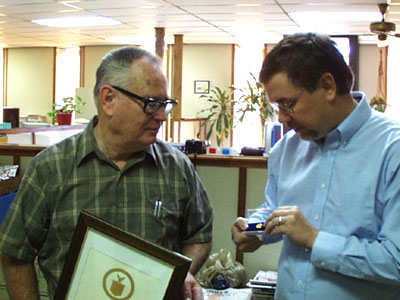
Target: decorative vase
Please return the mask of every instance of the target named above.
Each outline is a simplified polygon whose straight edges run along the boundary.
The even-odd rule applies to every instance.
[[[57,117],[58,125],[71,125],[72,119],[72,112],[68,113],[57,113]]]

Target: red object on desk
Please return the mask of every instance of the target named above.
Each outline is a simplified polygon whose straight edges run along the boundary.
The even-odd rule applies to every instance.
[[[57,117],[58,125],[71,125],[72,119],[72,113],[57,113]]]

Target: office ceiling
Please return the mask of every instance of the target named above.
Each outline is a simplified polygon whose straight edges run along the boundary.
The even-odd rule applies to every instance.
[[[378,11],[377,4],[384,0],[191,0],[68,0],[64,1],[50,0],[0,0],[0,42],[12,47],[54,46],[61,47],[88,45],[111,45],[116,43],[107,40],[111,38],[131,37],[132,43],[139,44],[154,42],[155,27],[165,27],[166,43],[172,43],[174,34],[183,34],[185,43],[248,43],[255,41],[262,43],[273,43],[279,41],[283,35],[304,30],[287,14],[293,12],[308,11],[329,12],[333,11],[368,12]],[[377,38],[369,33],[369,22],[380,21],[380,17],[369,21],[314,21],[307,31],[319,31],[329,24],[325,32],[332,35],[353,34],[360,35],[362,42],[376,42]],[[43,26],[30,22],[34,19],[74,16],[93,16],[95,15],[104,16],[120,21],[120,25],[97,27],[85,27],[53,28]],[[386,20],[396,23],[399,32],[400,30],[400,0],[393,0]]]

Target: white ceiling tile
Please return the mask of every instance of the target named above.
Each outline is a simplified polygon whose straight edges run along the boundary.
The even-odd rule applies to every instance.
[[[383,0],[330,0],[312,0],[308,1],[300,0],[278,0],[277,2],[280,4],[303,4],[308,6],[323,5],[329,5],[334,6],[342,4],[348,4],[350,5],[355,4],[359,4],[363,5],[368,4],[373,4],[377,5],[378,3],[387,2]]]
[[[44,12],[52,12],[62,10],[67,8],[63,5],[59,4],[60,3],[50,2],[52,3],[36,4],[32,4],[10,5],[6,5],[2,7],[0,7],[0,11],[1,13],[10,14],[27,13]]]
[[[185,10],[191,13],[200,14],[210,13],[217,14],[234,14],[250,12],[267,13],[279,13],[283,11],[276,5],[264,5],[256,7],[241,7],[233,5],[213,5],[211,6],[182,6]]]
[[[312,6],[305,5],[290,4],[286,4],[281,6],[288,12],[319,11],[333,12],[331,11],[356,11],[371,12],[375,12],[378,10],[377,9],[376,5],[352,5],[348,4],[342,5],[310,5]]]
[[[161,1],[156,1],[152,2],[146,1],[139,1],[129,0],[131,1],[123,0],[96,0],[92,1],[82,1],[77,3],[73,3],[73,5],[81,8],[90,10],[97,9],[106,9],[127,8],[150,7],[147,9],[151,9],[150,6],[163,7],[169,5]]]
[[[54,3],[54,0],[1,0],[0,3],[0,5],[17,5],[28,4],[26,5],[35,4],[41,4],[50,3]]]
[[[7,16],[0,16],[0,40],[14,47],[67,45],[71,43],[79,43],[87,45],[109,44],[105,39],[106,37],[131,35],[154,36],[154,27],[166,27],[166,35],[185,33],[185,41],[198,42],[239,43],[242,38],[241,31],[251,29],[257,32],[257,38],[271,41],[290,33],[298,31],[299,27],[288,17],[287,13],[297,11],[378,11],[377,5],[381,0],[263,0],[110,0],[84,0],[72,3],[77,9],[60,4],[58,0],[0,0],[0,12]],[[72,16],[92,16],[97,14],[112,18],[123,23],[117,27],[69,28],[51,28],[31,23],[31,19]],[[334,22],[326,31],[331,34],[359,34],[363,36],[369,36],[369,22]],[[386,19],[396,23],[400,28],[400,0],[391,0],[392,4]],[[323,28],[325,24],[315,24],[316,30]],[[254,4],[259,6],[244,6],[244,4]]]

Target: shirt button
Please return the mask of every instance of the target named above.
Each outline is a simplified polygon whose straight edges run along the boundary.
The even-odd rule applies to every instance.
[[[307,254],[310,250],[309,248],[304,248],[304,250]]]
[[[323,261],[319,264],[323,267],[327,266],[325,265],[327,264]]]
[[[315,221],[318,221],[319,219],[318,215],[317,214],[314,218]]]
[[[326,187],[325,183],[323,183],[319,186],[323,189]]]
[[[298,280],[297,284],[298,286],[302,286],[303,285],[303,281],[302,280]]]
[[[327,154],[327,156],[331,156],[331,151],[328,151]]]
[[[341,143],[343,144],[341,145],[346,146],[347,144],[347,142],[345,141]]]

